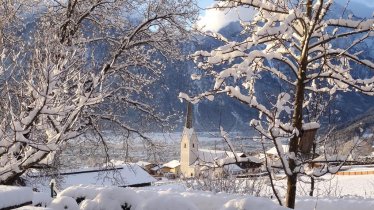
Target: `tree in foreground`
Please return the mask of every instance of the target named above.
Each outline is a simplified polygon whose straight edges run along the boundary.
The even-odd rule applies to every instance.
[[[0,184],[12,184],[29,169],[48,166],[56,153],[67,142],[83,134],[88,132],[105,146],[105,139],[100,131],[106,126],[115,124],[125,132],[137,134],[144,137],[139,130],[139,126],[152,120],[163,121],[162,115],[158,114],[150,103],[152,96],[150,86],[162,75],[165,60],[178,58],[178,41],[188,37],[188,28],[195,19],[196,11],[195,3],[190,0],[141,1],[135,0],[119,0],[115,1],[99,0],[91,0],[83,1],[77,0],[29,1],[18,0],[14,1],[1,1],[0,6],[0,98],[1,109],[0,136]],[[152,146],[152,141],[147,141],[148,146]]]
[[[192,56],[197,64],[198,68],[202,69],[202,75],[192,75],[193,79],[204,77],[214,78],[214,84],[212,88],[194,97],[181,93],[180,97],[195,103],[204,98],[212,100],[214,95],[225,94],[258,111],[259,115],[257,119],[253,119],[250,123],[264,138],[273,142],[280,157],[281,163],[287,177],[286,207],[295,208],[296,188],[298,174],[306,174],[310,176],[320,176],[326,173],[335,173],[339,167],[310,168],[307,162],[311,160],[304,154],[311,151],[302,151],[302,138],[304,130],[319,128],[319,123],[307,117],[313,101],[316,97],[328,99],[337,92],[357,91],[369,95],[374,95],[374,79],[373,75],[374,61],[365,59],[365,52],[357,52],[356,47],[363,44],[365,40],[374,37],[374,19],[358,19],[349,15],[343,15],[335,19],[331,11],[333,0],[304,0],[294,1],[282,0],[278,1],[266,0],[228,0],[220,2],[214,6],[219,9],[233,9],[239,7],[247,7],[254,8],[257,13],[251,21],[240,21],[243,28],[242,35],[246,37],[240,41],[232,41],[216,33],[208,33],[222,42],[222,46],[210,51],[197,51]],[[281,139],[288,139],[289,151],[286,155],[281,145]],[[264,89],[270,92],[256,92],[259,87],[270,84],[272,88]]]

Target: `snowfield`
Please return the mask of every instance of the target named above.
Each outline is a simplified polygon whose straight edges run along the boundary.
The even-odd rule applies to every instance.
[[[225,210],[237,209],[260,210],[279,210],[288,209],[278,205],[270,200],[265,198],[257,198],[252,196],[248,196],[222,193],[217,193],[217,194],[209,192],[181,190],[176,188],[164,189],[151,188],[147,189],[139,188],[129,188],[105,187],[90,185],[80,185],[78,186],[70,187],[60,193],[57,200],[63,203],[61,206],[71,206],[71,209],[77,209],[75,206],[71,205],[70,200],[63,200],[59,197],[65,198],[70,197],[75,199],[84,197],[85,199],[80,205],[80,210],[91,210],[102,209],[121,210],[121,206],[131,206],[131,209],[140,210],[150,210],[155,209],[172,210],[176,209],[183,210],[216,210],[220,209]]]
[[[46,208],[29,206],[20,208],[24,210],[28,209],[32,210],[37,209],[52,209],[61,210],[65,209],[82,210],[99,210],[101,209],[120,210],[127,207],[132,210],[151,210],[155,209],[170,210],[235,210],[239,209],[246,210],[282,210],[289,209],[278,205],[275,199],[270,197],[269,194],[258,197],[247,195],[224,193],[217,193],[187,189],[182,182],[171,182],[155,186],[139,188],[127,188],[91,185],[77,185],[69,187],[59,193],[57,197],[52,200],[47,192],[42,193],[38,193],[28,194],[28,199],[33,201],[33,205],[40,204]],[[298,198],[296,204],[296,210],[372,210],[374,205],[374,175],[359,175],[357,176],[325,176],[317,182],[315,193],[316,197],[305,196],[308,192],[309,186],[307,182],[300,181],[298,187]],[[14,196],[0,196],[0,205],[7,201],[17,201],[15,204],[24,202],[24,197]],[[282,189],[282,184],[285,184],[285,180],[278,180],[276,183],[280,190]],[[10,188],[2,186],[0,188],[2,192]],[[25,193],[31,191],[27,187]]]
[[[32,201],[33,196],[32,189],[27,187],[22,187],[4,186],[0,185],[0,209],[2,209],[6,207],[12,207],[27,203]]]
[[[198,191],[181,190],[181,188],[171,186],[168,190],[166,186],[159,188],[156,187],[147,189],[139,188],[130,188],[106,187],[91,185],[81,185],[70,187],[63,191],[48,205],[49,209],[62,210],[66,209],[75,210],[98,210],[103,209],[118,210],[122,210],[121,206],[128,207],[133,210],[151,210],[155,209],[170,210],[178,209],[179,210],[278,210],[284,210],[289,209],[280,206],[270,199],[251,196],[222,193],[217,193]],[[344,198],[330,198],[306,197],[297,199],[296,209],[301,210],[372,210],[374,205],[374,199]],[[85,199],[78,205],[74,200]],[[22,207],[21,209],[34,209]]]

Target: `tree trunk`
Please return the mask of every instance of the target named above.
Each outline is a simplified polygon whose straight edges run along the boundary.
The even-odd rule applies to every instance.
[[[295,207],[296,192],[297,176],[298,173],[295,171],[296,165],[295,160],[290,158],[288,160],[290,170],[292,174],[288,174],[287,179],[287,186],[286,205],[289,209],[290,208],[294,209]],[[301,131],[302,125],[302,106],[304,99],[304,85],[302,81],[298,82],[295,99],[295,110],[293,118],[293,126],[299,130],[300,131]],[[296,135],[290,139],[289,146],[289,153],[294,153],[296,158],[297,157],[300,135]]]
[[[299,135],[295,135],[290,139],[289,146],[289,153],[293,153],[296,158],[298,153],[298,149],[302,128],[303,112],[304,94],[305,90],[305,86],[304,82],[306,77],[307,59],[308,54],[307,49],[308,41],[306,36],[304,43],[304,47],[303,52],[301,57],[300,66],[298,72],[298,78],[295,92],[294,107],[294,111],[293,115],[292,120],[293,127],[299,131]],[[286,207],[294,209],[295,207],[296,192],[297,176],[298,172],[294,170],[296,169],[296,164],[294,159],[289,158],[288,161],[290,170],[292,174],[287,174],[287,184]]]
[[[286,202],[286,206],[289,208],[294,209],[295,207],[296,193],[297,175],[298,174],[294,173],[292,175],[287,177],[287,189]]]
[[[297,173],[295,172],[296,164],[294,159],[288,159],[289,167],[292,174],[287,174],[287,186],[286,203],[286,207],[294,209],[295,207],[296,191],[297,177]],[[289,144],[289,152],[292,153],[297,154],[299,138],[300,137],[295,135],[290,141]],[[295,109],[295,111],[294,118],[294,123],[299,124],[300,126],[294,125],[295,128],[301,127],[301,121],[296,119],[299,117],[295,118],[295,117],[300,115],[301,111],[296,111],[301,109]],[[299,100],[296,100],[296,105],[298,104],[297,101]],[[295,94],[298,95],[300,94]],[[300,106],[295,106],[298,107]]]
[[[301,67],[299,69],[299,78],[297,83],[296,90],[294,106],[293,122],[293,127],[297,128],[299,132],[299,135],[296,135],[291,138],[289,144],[289,153],[294,153],[296,158],[298,153],[298,148],[300,140],[302,125],[303,113],[302,115],[303,108],[304,96],[305,86],[304,82],[305,78],[305,74],[307,59],[306,55],[301,63]],[[298,172],[294,170],[296,169],[296,164],[294,159],[289,158],[288,161],[290,170],[292,174],[287,174],[287,184],[286,207],[294,209],[295,207],[296,192],[297,176]]]
[[[294,111],[293,115],[292,120],[293,127],[299,131],[299,135],[296,135],[291,138],[289,144],[289,153],[295,154],[296,159],[298,152],[298,147],[300,140],[300,136],[302,129],[303,109],[305,86],[304,82],[306,78],[306,73],[308,62],[308,49],[309,41],[308,28],[304,28],[304,38],[302,44],[302,49],[300,58],[299,62],[298,77],[296,86],[295,90],[294,107]],[[286,205],[288,208],[295,209],[296,191],[297,178],[298,172],[294,170],[296,169],[296,164],[294,159],[288,159],[289,167],[292,174],[287,174],[287,184]],[[306,4],[306,8],[308,17],[311,18],[312,14],[312,0],[308,0]]]
[[[299,78],[297,82],[295,94],[293,119],[292,120],[293,127],[297,128],[299,132],[299,135],[295,135],[290,139],[289,146],[289,153],[293,153],[296,158],[297,156],[301,133],[302,128],[303,110],[304,96],[305,86],[304,82],[305,78],[305,72],[307,65],[307,54],[304,50],[300,67],[298,71],[298,76]],[[287,186],[286,203],[286,207],[294,209],[295,207],[296,192],[297,176],[298,172],[294,170],[296,169],[296,164],[294,159],[289,158],[288,161],[290,170],[292,174],[287,174]]]
[[[314,191],[315,187],[315,179],[312,175],[310,178],[311,178],[311,186],[309,195],[312,196],[313,196]],[[316,144],[314,141],[313,146],[312,159],[313,161],[316,157]],[[314,168],[314,163],[312,163],[311,167]]]

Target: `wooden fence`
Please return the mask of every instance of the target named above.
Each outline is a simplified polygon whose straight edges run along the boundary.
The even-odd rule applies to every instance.
[[[340,171],[335,174],[337,175],[370,175],[374,174],[374,171]]]

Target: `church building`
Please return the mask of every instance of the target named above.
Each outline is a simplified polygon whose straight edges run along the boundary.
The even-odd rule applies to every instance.
[[[220,176],[223,174],[232,174],[234,175],[248,173],[250,170],[259,168],[262,164],[262,161],[255,157],[247,156],[243,153],[235,153],[231,151],[211,150],[199,148],[199,143],[196,132],[193,127],[192,104],[188,102],[187,109],[186,120],[181,139],[180,146],[180,173],[182,177],[194,177],[204,175],[202,174],[209,175]]]
[[[199,147],[197,136],[192,125],[193,124],[192,113],[192,104],[188,102],[187,109],[187,113],[186,122],[183,130],[180,147],[180,171],[182,176],[185,177],[194,177],[196,173],[196,169],[195,164],[197,160],[198,162],[198,145]]]

